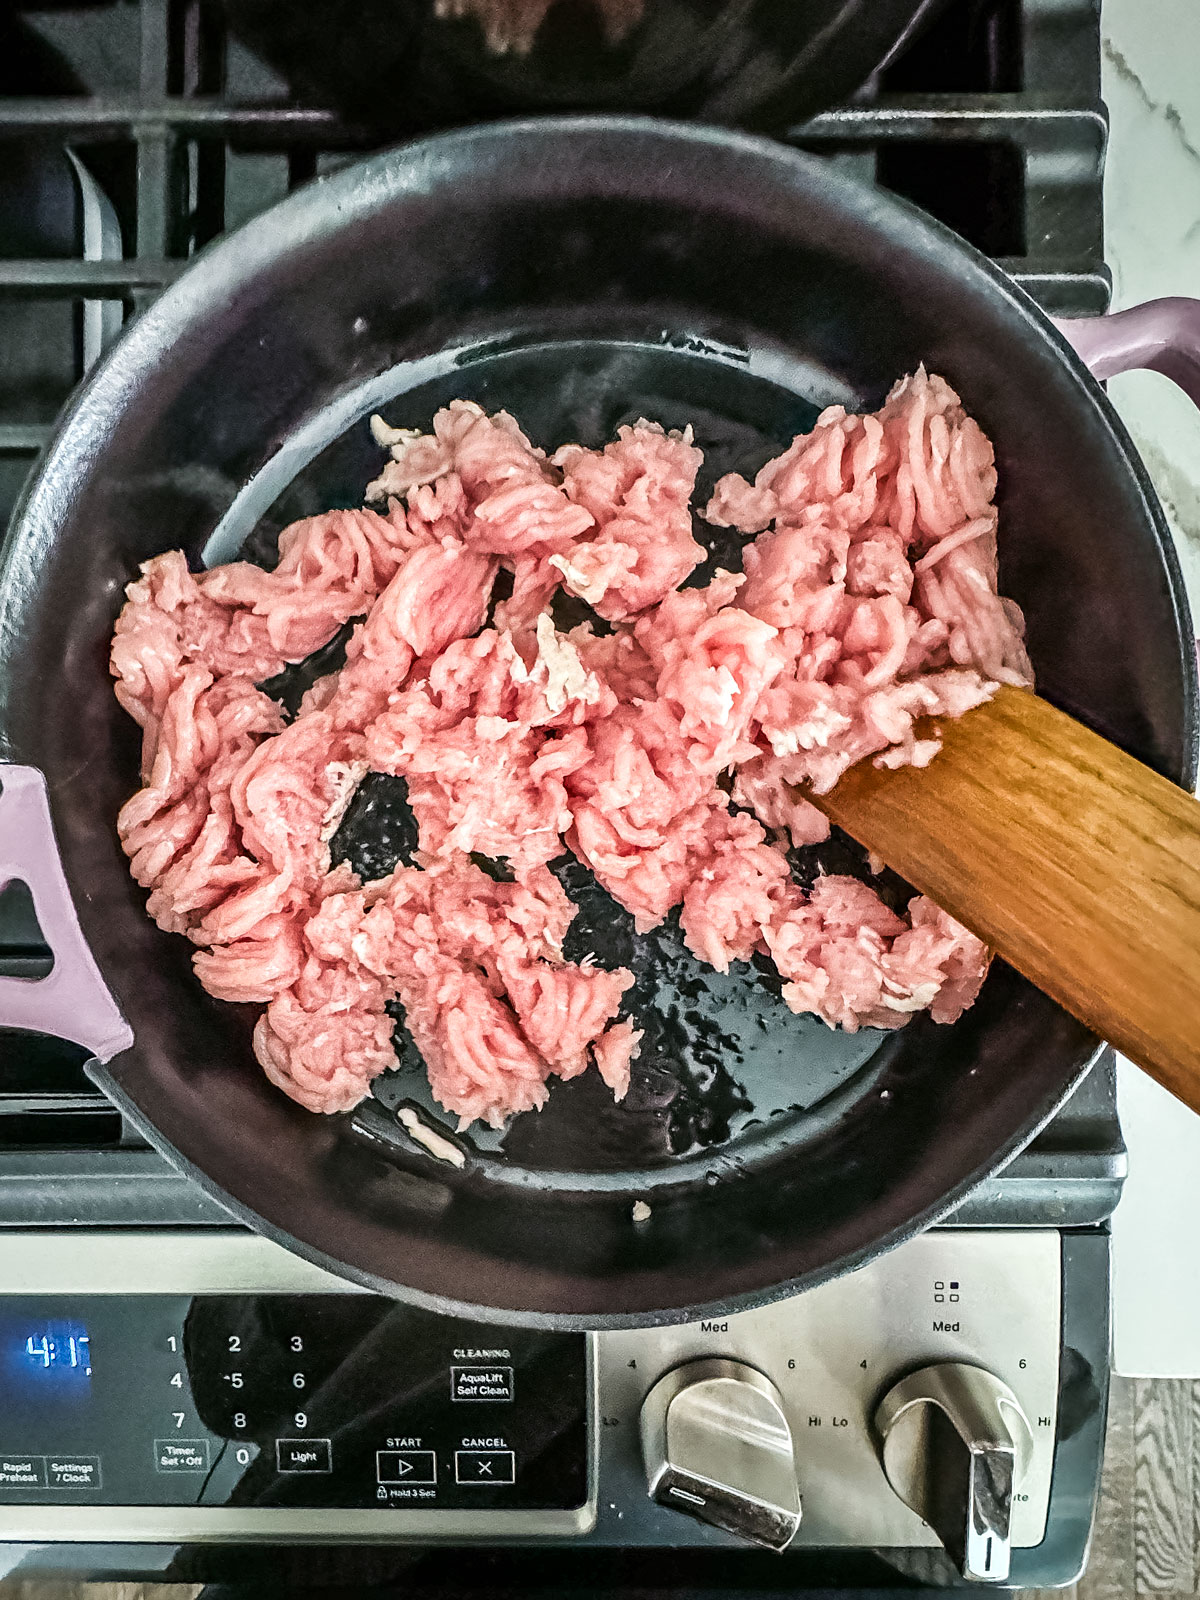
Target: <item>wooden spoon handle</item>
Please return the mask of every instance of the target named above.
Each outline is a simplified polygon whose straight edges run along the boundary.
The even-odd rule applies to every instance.
[[[927,769],[879,770],[867,761],[847,772],[829,795],[810,798],[836,823],[970,928],[1027,977],[1130,1057],[1184,1102],[1200,1112],[1200,805],[1190,795],[1030,692],[1005,687],[987,704],[943,725],[944,748]]]

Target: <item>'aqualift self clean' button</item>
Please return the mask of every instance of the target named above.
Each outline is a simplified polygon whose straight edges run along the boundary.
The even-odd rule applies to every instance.
[[[450,1367],[451,1379],[451,1399],[457,1402],[511,1402],[514,1397],[514,1375],[512,1366],[455,1366]]]

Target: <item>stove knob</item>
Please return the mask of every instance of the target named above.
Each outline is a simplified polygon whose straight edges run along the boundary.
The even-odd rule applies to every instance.
[[[766,1376],[742,1363],[725,1359],[701,1359],[682,1366],[661,1377],[646,1397],[641,1414],[641,1437],[650,1495],[661,1504],[686,1513],[753,1542],[779,1551],[786,1547],[799,1527],[801,1513],[791,1434],[778,1390]]]
[[[1010,1559],[1010,1523],[1014,1490],[1028,1470],[1033,1450],[1033,1433],[1014,1392],[991,1372],[965,1363],[949,1362],[929,1366],[897,1382],[880,1403],[874,1419],[886,1475],[894,1491],[934,1529],[968,1581],[1000,1584],[1008,1579]]]

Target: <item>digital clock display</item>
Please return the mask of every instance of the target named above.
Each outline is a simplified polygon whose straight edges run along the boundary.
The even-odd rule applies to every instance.
[[[28,1366],[39,1372],[78,1379],[89,1379],[92,1374],[90,1340],[87,1330],[80,1323],[55,1321],[38,1324],[17,1338],[22,1341],[25,1359]]]

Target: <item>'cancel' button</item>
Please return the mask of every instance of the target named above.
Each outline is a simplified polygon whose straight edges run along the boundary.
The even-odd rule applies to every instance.
[[[101,1467],[100,1458],[96,1456],[48,1456],[47,1460],[48,1486],[53,1489],[99,1489],[101,1485]]]

